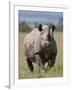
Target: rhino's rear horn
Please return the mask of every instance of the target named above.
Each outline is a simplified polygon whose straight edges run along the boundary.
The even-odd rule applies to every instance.
[[[41,33],[42,30],[42,24],[39,24],[38,29]]]

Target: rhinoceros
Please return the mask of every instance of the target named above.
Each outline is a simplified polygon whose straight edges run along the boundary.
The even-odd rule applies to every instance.
[[[27,63],[30,71],[33,71],[34,69],[32,62],[33,63],[34,62],[38,64],[39,70],[42,71],[40,72],[45,71],[45,66],[44,66],[46,62],[48,63],[48,67],[50,67],[54,66],[55,61],[57,54],[57,48],[56,41],[55,41],[53,33],[55,29],[55,26],[53,25],[48,26],[50,25],[43,25],[43,27],[40,23],[38,27],[39,28],[34,28],[30,33],[25,36],[24,41],[24,45],[23,43],[24,49],[24,50],[26,58]]]

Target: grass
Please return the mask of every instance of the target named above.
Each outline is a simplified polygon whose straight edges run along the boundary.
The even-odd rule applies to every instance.
[[[27,63],[25,59],[26,57],[24,55],[23,43],[24,37],[25,37],[27,33],[19,33],[19,68],[18,66],[19,74],[19,79],[35,78],[40,78],[41,75],[40,74],[38,70],[38,67],[36,63],[33,63],[34,67],[34,72],[31,73],[28,68]],[[56,61],[54,66],[49,70],[46,70],[48,71],[44,74],[44,78],[55,77],[62,77],[63,75],[63,32],[55,32],[54,35],[57,45],[57,49],[58,49]]]

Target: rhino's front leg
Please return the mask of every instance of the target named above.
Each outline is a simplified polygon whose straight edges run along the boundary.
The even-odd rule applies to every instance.
[[[42,73],[46,71],[45,70],[43,63],[42,65],[42,60],[39,54],[35,54],[36,62],[38,64],[40,72]]]
[[[53,56],[49,61],[48,59],[48,63],[47,70],[51,70],[49,69],[54,66],[56,58],[56,54],[55,56],[51,55]]]

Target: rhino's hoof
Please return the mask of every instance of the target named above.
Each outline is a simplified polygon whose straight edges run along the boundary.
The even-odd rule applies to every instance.
[[[45,70],[41,70],[41,75],[43,78],[45,74]]]
[[[46,72],[49,71],[50,71],[50,67],[48,66],[47,65]]]

